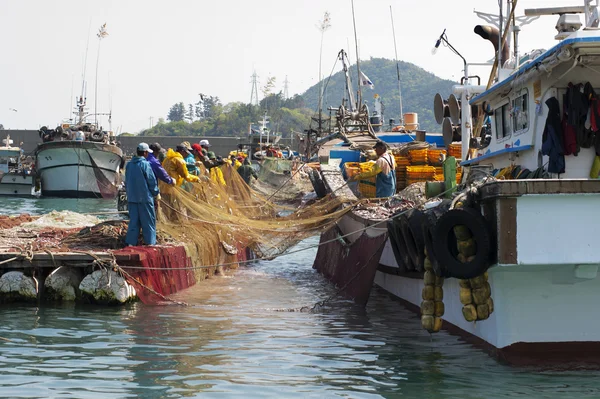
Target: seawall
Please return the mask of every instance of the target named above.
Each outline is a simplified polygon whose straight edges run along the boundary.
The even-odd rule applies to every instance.
[[[189,136],[149,136],[145,137],[131,136],[117,138],[117,140],[126,155],[130,156],[134,154],[138,143],[144,141],[151,145],[154,142],[158,142],[165,148],[174,148],[183,141],[187,141],[191,144],[196,143],[203,139],[208,139],[212,146],[211,149],[218,155],[225,156],[231,151],[236,149],[238,144],[248,142],[247,137],[211,137]],[[23,141],[22,147],[26,155],[33,155],[36,147],[41,141],[37,130],[0,130],[0,139],[4,139],[8,134],[13,141],[13,145],[18,146]],[[285,146],[290,144],[290,139],[281,139],[280,143]],[[297,140],[293,149],[297,151]]]

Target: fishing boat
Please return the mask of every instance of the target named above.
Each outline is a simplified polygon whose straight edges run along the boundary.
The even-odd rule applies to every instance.
[[[111,125],[112,113],[98,113],[97,78],[95,90],[95,109],[93,113],[88,113],[86,106],[87,99],[86,94],[85,66],[84,64],[81,94],[77,100],[74,113],[76,117],[73,124],[73,119],[69,119],[54,129],[48,129],[45,125],[38,131],[42,143],[36,147],[36,170],[41,181],[41,192],[43,196],[74,198],[103,198],[114,199],[117,195],[121,178],[120,171],[124,166],[125,160],[122,150],[118,147],[115,136],[111,129],[107,131],[98,123],[98,117],[106,114]],[[96,62],[96,79],[98,76],[98,69],[101,40],[108,35],[106,24],[102,24],[97,34],[98,40],[98,58]],[[94,118],[93,122],[87,118]]]
[[[35,176],[30,165],[26,165],[22,156],[22,151],[20,147],[12,146],[13,141],[8,134],[7,137],[2,140],[4,145],[0,147],[0,195],[19,196],[34,196],[34,188]]]
[[[120,172],[124,165],[124,156],[122,150],[117,146],[114,134],[110,131],[105,131],[96,123],[86,122],[85,97],[81,96],[77,103],[77,124],[64,123],[52,130],[44,126],[38,132],[43,142],[36,147],[36,170],[41,180],[41,192],[43,196],[74,198],[107,198],[111,199],[116,197],[121,177]]]
[[[468,76],[469,64],[465,61],[464,76],[447,101],[434,101],[437,116],[442,120],[445,141],[461,149],[456,156],[463,173],[460,185],[455,188],[446,181],[412,210],[381,219],[352,214],[323,235],[315,267],[337,284],[341,292],[365,304],[373,282],[421,314],[423,328],[436,333],[441,327],[458,334],[513,364],[593,362],[600,360],[600,335],[592,318],[600,289],[594,230],[600,221],[600,213],[595,205],[600,198],[600,159],[598,155],[600,102],[594,89],[599,87],[600,42],[597,1],[585,1],[583,6],[574,6],[525,10],[525,17],[514,18],[514,2],[499,14],[509,16],[507,26],[475,26],[475,33],[491,42],[497,52],[487,86]],[[556,44],[548,50],[534,50],[522,56],[518,46],[519,25],[549,14],[558,16]],[[322,164],[323,183],[335,195],[354,195],[344,186],[340,169]],[[449,44],[444,31],[437,43]],[[512,49],[506,38],[511,36],[513,40]]]

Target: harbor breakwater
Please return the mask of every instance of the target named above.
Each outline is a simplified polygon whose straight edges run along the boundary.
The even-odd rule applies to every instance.
[[[130,156],[134,154],[138,143],[144,141],[150,144],[154,142],[158,142],[165,148],[173,148],[181,142],[186,141],[192,143],[196,143],[203,139],[208,139],[212,146],[211,149],[217,154],[222,156],[226,155],[233,150],[241,143],[248,143],[249,140],[245,137],[220,137],[180,136],[147,136],[143,137],[137,136],[121,136],[116,139],[126,155]],[[13,141],[13,145],[17,146],[23,141],[22,147],[26,155],[33,155],[36,147],[41,141],[37,130],[9,130],[0,130],[0,138],[4,139],[8,134]],[[291,145],[290,139],[281,139],[280,143],[284,146]],[[298,150],[296,141],[293,150]]]

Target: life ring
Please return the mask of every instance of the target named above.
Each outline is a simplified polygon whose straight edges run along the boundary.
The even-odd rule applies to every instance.
[[[407,247],[406,239],[402,230],[402,226],[406,224],[407,215],[405,213],[400,216],[394,219],[396,222],[399,229],[399,236],[397,242],[399,253],[407,271],[416,271],[416,265],[415,265]]]
[[[400,273],[403,273],[409,271],[405,260],[408,256],[406,251],[405,244],[401,229],[400,223],[397,217],[387,221],[388,234],[390,242],[394,255]]]
[[[405,214],[406,217],[401,219],[401,227],[406,245],[406,250],[412,261],[412,263],[416,271],[420,272],[424,271],[424,262],[425,258],[424,253],[425,246],[421,227],[425,216],[423,211],[417,209],[413,209]]]
[[[436,223],[432,233],[434,254],[438,263],[444,265],[448,271],[448,276],[461,279],[468,279],[476,277],[484,273],[490,266],[492,262],[493,248],[491,231],[486,221],[479,211],[472,208],[455,208],[443,214]],[[456,237],[454,233],[454,227],[462,225],[469,229],[476,244],[476,251],[471,260],[463,263],[457,259],[458,253]]]

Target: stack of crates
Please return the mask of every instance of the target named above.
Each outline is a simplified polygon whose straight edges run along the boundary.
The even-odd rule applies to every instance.
[[[448,155],[454,157],[458,159],[461,159],[462,155],[462,144],[459,142],[454,142],[449,145]]]
[[[462,179],[462,168],[461,166],[457,166],[456,173],[456,178],[457,184],[460,184]]]
[[[406,177],[407,179],[406,168],[410,165],[410,161],[408,157],[397,155],[395,155],[396,169],[396,191],[398,192],[402,190],[406,187]]]
[[[428,150],[428,157],[429,165],[439,167],[437,166],[442,166],[443,162],[443,160],[442,160],[446,154],[446,150],[442,149],[439,149],[433,148]]]
[[[428,163],[428,148],[423,148],[425,149],[417,149],[409,150],[408,152],[408,156],[411,165],[427,165]]]
[[[359,180],[358,185],[358,190],[362,197],[367,198],[375,198],[376,194],[376,176],[365,179]],[[375,164],[374,160],[366,162],[359,163],[359,167],[360,173],[367,172],[371,170]]]
[[[416,183],[421,182],[425,182],[434,180],[434,177],[436,172],[436,168],[432,166],[409,166],[405,169],[407,169],[407,175],[406,184],[407,186]]]

